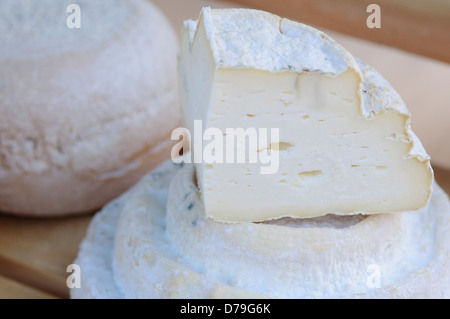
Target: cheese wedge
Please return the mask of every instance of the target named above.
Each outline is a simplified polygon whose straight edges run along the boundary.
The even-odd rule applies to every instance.
[[[201,148],[193,147],[198,183],[204,203],[206,215],[216,220],[229,222],[269,220],[287,216],[294,217],[310,217],[328,214],[366,214],[400,212],[420,209],[428,203],[432,190],[433,174],[429,157],[418,139],[410,129],[410,113],[402,100],[386,80],[370,67],[357,59],[324,33],[308,26],[261,11],[246,9],[217,9],[203,8],[198,21],[186,21],[182,33],[179,73],[182,107],[185,124],[193,135],[193,140],[202,139]],[[276,167],[267,168],[267,162],[227,162],[225,153],[222,162],[200,161],[207,150],[211,151],[211,137],[205,138],[204,133],[211,128],[223,132],[225,142],[227,129],[233,128],[252,129],[259,133],[277,129],[278,133],[273,140],[268,135],[258,136],[258,145],[252,144],[249,133],[246,159],[251,159],[250,153],[271,156]],[[200,132],[194,123],[202,123]]]

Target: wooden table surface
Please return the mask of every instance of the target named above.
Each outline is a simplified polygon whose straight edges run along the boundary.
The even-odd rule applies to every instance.
[[[0,213],[0,299],[7,298],[67,298],[69,293],[66,283],[67,276],[66,267],[73,262],[77,254],[80,243],[84,236],[93,214],[75,217],[42,219],[14,217]],[[420,138],[432,157],[436,181],[450,194],[450,147],[449,143],[450,131],[446,123],[450,117],[450,107],[445,107],[450,99],[448,87],[450,80],[450,66],[393,49],[336,33],[327,31],[345,47],[376,68],[391,82],[407,103],[413,115],[412,127]],[[178,32],[184,19],[197,18],[201,6],[222,7],[238,7],[236,3],[217,1],[191,0],[156,0],[154,1],[170,19]],[[420,79],[413,76],[412,71],[420,73]],[[415,66],[414,71],[409,70],[412,62]],[[427,103],[426,111],[421,103]],[[420,81],[430,84],[424,86]]]

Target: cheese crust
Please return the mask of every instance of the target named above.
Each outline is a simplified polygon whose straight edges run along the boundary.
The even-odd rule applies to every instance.
[[[144,0],[117,1],[113,0],[77,1],[81,11],[81,28],[69,29],[65,23],[71,13],[66,13],[67,2],[56,0],[5,0],[0,3],[0,211],[37,216],[50,216],[91,212],[98,209],[134,184],[145,174],[170,156],[170,133],[181,121],[178,106],[176,60],[178,49],[178,38],[168,20],[157,7]]]
[[[194,177],[194,168],[192,164],[181,166],[168,161],[145,177],[135,186],[98,213],[92,223],[75,262],[83,271],[81,289],[71,289],[71,298],[450,298],[450,253],[448,243],[450,239],[450,203],[447,195],[436,184],[431,200],[425,208],[411,212],[362,216],[328,216],[306,219],[283,219],[262,223],[244,222],[237,224],[220,223],[205,217],[204,209]],[[379,286],[375,287],[370,283],[373,269],[380,271]]]

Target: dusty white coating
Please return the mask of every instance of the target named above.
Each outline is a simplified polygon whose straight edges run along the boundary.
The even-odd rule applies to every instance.
[[[363,80],[362,85],[362,108],[364,116],[369,118],[375,116],[380,113],[387,112],[394,112],[402,115],[405,120],[405,134],[409,140],[410,146],[410,156],[414,157],[423,162],[428,162],[429,169],[431,170],[431,166],[429,163],[431,159],[419,139],[411,129],[411,115],[404,101],[387,80],[379,73],[374,69],[359,59],[356,59],[357,63],[359,64]]]
[[[0,6],[0,60],[9,59],[21,59],[40,58],[44,56],[89,50],[98,45],[112,40],[121,30],[116,27],[125,24],[134,10],[124,1],[117,0],[103,1],[98,1],[42,0],[38,1],[30,0],[1,0]],[[73,2],[80,6],[81,29],[69,29],[66,24],[66,20],[73,12],[66,12],[68,7]]]
[[[81,29],[69,29],[66,24],[68,1],[15,1],[5,0],[0,3],[0,210],[16,213],[43,215],[74,213],[97,209],[133,184],[154,165],[151,161],[161,162],[161,151],[152,151],[158,147],[171,148],[164,143],[181,120],[178,108],[176,69],[177,37],[166,17],[147,0],[118,1],[100,0],[92,1],[82,0],[75,2],[81,7]],[[164,149],[165,160],[171,153]]]
[[[298,72],[307,71],[315,71],[335,75],[344,72],[347,68],[351,68],[358,72],[358,67],[350,53],[324,33],[306,25],[286,19],[264,11],[245,9],[218,9],[202,8],[200,19],[204,20],[207,36],[210,41],[211,48],[217,67],[234,68],[248,68],[276,72],[289,70]],[[194,24],[190,23],[188,27],[192,28]]]
[[[428,207],[417,211],[395,214],[373,215],[363,218],[357,216],[335,223],[337,217],[322,217],[314,222],[299,220],[285,222],[225,224],[205,219],[197,187],[193,182],[194,170],[192,165],[178,166],[168,161],[146,177],[128,192],[110,204],[94,219],[76,261],[84,270],[81,289],[71,289],[72,298],[251,298],[258,297],[281,298],[449,298],[449,278],[450,206],[448,196],[437,186]],[[381,287],[372,289],[367,285],[369,265],[378,265],[381,271]]]

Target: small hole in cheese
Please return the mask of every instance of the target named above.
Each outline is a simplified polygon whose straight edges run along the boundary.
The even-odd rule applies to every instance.
[[[312,170],[314,171],[309,171],[301,172],[297,175],[301,178],[304,179],[311,177],[318,176],[318,175],[322,175],[324,173],[320,170]]]
[[[278,151],[281,151],[286,150],[294,146],[293,144],[286,142],[275,142],[270,144],[270,149]]]

